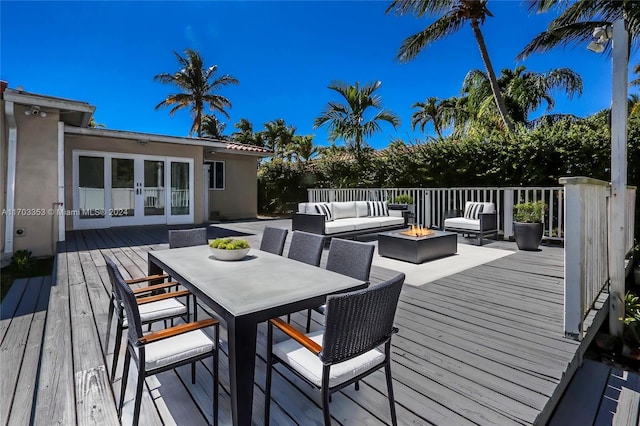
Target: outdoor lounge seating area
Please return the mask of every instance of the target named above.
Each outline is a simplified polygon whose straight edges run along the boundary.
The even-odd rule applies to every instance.
[[[426,285],[418,281],[423,274],[416,274],[403,286],[393,324],[400,329],[390,342],[392,381],[398,424],[434,423],[481,424],[533,424],[551,416],[551,405],[562,395],[565,373],[579,352],[580,343],[562,336],[562,311],[563,249],[545,246],[540,253],[518,252],[510,242],[491,242],[491,248],[468,246],[474,250],[504,251],[511,254],[438,278]],[[125,279],[149,275],[148,254],[168,249],[167,227],[145,227],[69,232],[66,242],[59,244],[55,285],[44,279],[18,282],[2,304],[3,316],[17,314],[13,321],[2,320],[3,345],[5,389],[13,389],[14,397],[3,400],[3,422],[31,418],[34,423],[84,424],[84,419],[117,423],[116,403],[119,399],[123,364],[119,363],[113,388],[115,401],[108,390],[112,350],[103,351],[111,286],[103,255],[111,257]],[[196,363],[195,385],[189,364],[148,378],[143,387],[139,424],[213,424],[214,418],[212,399],[214,361],[210,357]],[[329,411],[333,422],[344,424],[392,424],[384,371],[377,371],[359,381],[359,391],[350,385],[332,395]],[[323,424],[322,401],[317,391],[277,364],[271,382],[271,424]],[[220,322],[219,424],[231,424],[229,331],[225,320]],[[253,405],[253,423],[263,424],[267,325],[263,322],[257,327]],[[291,222],[285,221],[245,222],[208,227],[209,238],[226,235],[241,236],[258,248],[264,227],[289,228]],[[399,271],[380,266],[383,259],[374,254],[370,277],[371,289],[394,277]],[[131,424],[135,397],[131,385],[123,403],[123,424]],[[304,330],[308,312],[292,308],[291,325],[299,330]],[[310,332],[321,330],[325,320],[314,311]],[[415,265],[394,261],[412,268],[430,268],[431,262]],[[328,251],[325,247],[319,269],[326,268]],[[136,383],[135,368],[129,370],[129,383]],[[274,332],[275,346],[287,336]],[[292,236],[288,236],[283,253],[288,253]],[[463,249],[443,261],[465,255]],[[156,332],[164,326],[160,320],[151,330]],[[199,308],[198,318],[207,319],[207,313]],[[25,342],[21,345],[4,346],[9,342]],[[35,314],[19,314],[37,308]]]
[[[350,237],[370,233],[382,232],[386,230],[399,229],[405,227],[407,223],[402,211],[389,210],[386,201],[349,201],[345,202],[315,203],[299,203],[297,212],[292,216],[292,229],[333,237]]]
[[[449,211],[444,220],[444,230],[460,233],[464,235],[475,235],[478,240],[478,244],[482,245],[484,236],[493,235],[497,238],[498,234],[497,215],[495,204],[490,202],[471,202],[469,201],[465,203],[464,212],[458,211]]]

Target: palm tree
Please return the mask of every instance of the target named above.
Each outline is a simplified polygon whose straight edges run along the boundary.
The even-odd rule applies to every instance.
[[[211,114],[212,115],[204,115],[202,119],[201,131],[203,136],[204,136],[216,139],[224,139],[227,137],[222,134],[226,126],[226,123],[219,121],[215,115]]]
[[[582,94],[583,86],[581,77],[573,71],[567,68],[560,68],[551,70],[545,73],[540,73],[526,70],[525,66],[518,66],[513,70],[503,69],[498,81],[511,119],[518,123],[527,124],[529,114],[539,108],[545,102],[549,113],[556,104],[552,95],[555,90],[564,90],[569,98]],[[479,70],[472,70],[467,75],[463,83],[462,92],[468,96],[475,110],[476,117],[490,117],[496,115],[489,82],[487,74]]]
[[[344,97],[345,103],[329,101],[321,115],[314,120],[314,129],[325,125],[329,126],[329,138],[332,142],[338,139],[344,140],[348,148],[353,149],[358,164],[362,165],[363,153],[366,147],[366,138],[381,130],[380,122],[386,122],[397,128],[400,122],[399,118],[393,112],[383,109],[381,97],[374,92],[382,85],[380,80],[360,87],[359,82],[354,85],[348,85],[343,82],[333,82],[327,87]],[[366,117],[370,108],[377,111],[373,116]]]
[[[265,146],[273,150],[276,156],[281,156],[283,152],[293,140],[296,129],[294,126],[287,126],[285,121],[282,119],[278,119],[267,122],[264,125],[265,130],[261,132],[265,142]]]
[[[264,138],[261,132],[254,132],[252,123],[245,118],[241,118],[233,127],[239,130],[231,135],[231,139],[238,143],[247,144],[261,147],[265,146]]]
[[[287,151],[291,153],[292,157],[295,157],[298,162],[304,162],[309,160],[316,156],[319,152],[319,148],[313,145],[313,135],[307,135],[303,136],[299,135],[293,136],[293,141],[289,145]]]
[[[231,103],[228,98],[216,93],[223,86],[234,84],[240,84],[238,80],[229,75],[216,76],[217,64],[204,69],[202,58],[199,53],[190,49],[185,49],[185,58],[173,51],[180,65],[180,70],[172,74],[164,73],[156,75],[153,79],[165,83],[175,84],[182,92],[169,95],[154,108],[157,110],[168,105],[172,107],[169,113],[172,117],[178,110],[189,107],[194,119],[190,131],[190,135],[195,133],[199,138],[202,134],[202,121],[206,105],[212,110],[220,113],[229,118],[225,108],[231,108]]]
[[[593,38],[593,32],[596,28],[612,24],[616,20],[625,19],[631,40],[631,46],[637,48],[640,44],[640,2],[633,0],[608,0],[590,1],[582,0],[570,3],[565,1],[553,0],[530,0],[530,11],[537,13],[545,12],[554,7],[564,8],[561,14],[549,23],[547,30],[538,35],[518,54],[517,59],[521,61],[533,53],[547,52],[557,46],[565,46],[591,42]],[[612,44],[608,43],[605,49],[609,52]]]
[[[392,11],[400,15],[412,13],[419,17],[427,15],[441,15],[437,20],[420,32],[405,39],[396,58],[402,62],[407,62],[415,58],[425,47],[458,31],[466,22],[470,24],[480,51],[481,57],[488,74],[495,102],[505,127],[509,132],[513,133],[514,127],[508,116],[507,111],[487,49],[480,27],[488,17],[493,16],[487,7],[487,0],[394,0],[387,9],[386,13]]]
[[[631,85],[636,86],[640,86],[640,78],[638,78],[636,79],[631,81],[630,84]],[[636,65],[633,70],[634,73],[640,75],[640,63]]]
[[[439,139],[443,139],[442,134],[442,129],[448,127],[451,123],[453,117],[451,111],[453,104],[448,100],[440,100],[435,97],[429,97],[423,102],[416,102],[411,107],[419,109],[413,113],[411,123],[413,131],[419,126],[421,131],[424,132],[425,126],[431,122]]]

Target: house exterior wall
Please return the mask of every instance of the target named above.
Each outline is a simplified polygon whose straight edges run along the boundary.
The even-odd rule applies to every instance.
[[[15,103],[15,116],[17,128],[15,201],[15,209],[26,214],[14,214],[14,252],[23,249],[31,250],[34,256],[54,255],[57,238],[57,217],[48,211],[56,207],[57,198],[58,142],[57,137],[59,116],[58,112],[48,112],[46,117],[35,117],[24,113],[28,107]],[[6,156],[3,160],[3,192],[6,191]],[[15,233],[20,228],[25,232],[20,236]],[[6,153],[5,146],[2,153]]]
[[[203,215],[203,172],[202,168],[203,158],[203,148],[199,146],[152,142],[142,145],[133,140],[91,136],[65,134],[65,208],[69,210],[73,208],[73,182],[72,178],[73,168],[73,161],[72,154],[73,150],[99,151],[113,153],[149,155],[190,158],[194,159],[194,224],[202,223],[205,219]],[[66,216],[66,230],[73,230],[73,220],[72,216]]]
[[[257,161],[256,157],[248,156],[238,156],[220,153],[216,153],[213,159],[216,161],[225,161],[225,190],[209,190],[209,212],[219,212],[220,217],[227,219],[240,219],[255,218],[257,215]]]

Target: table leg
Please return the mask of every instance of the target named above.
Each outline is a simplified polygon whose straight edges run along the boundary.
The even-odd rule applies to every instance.
[[[254,382],[256,347],[257,323],[237,318],[228,322],[229,367],[231,402],[233,425],[238,426],[251,425]]]

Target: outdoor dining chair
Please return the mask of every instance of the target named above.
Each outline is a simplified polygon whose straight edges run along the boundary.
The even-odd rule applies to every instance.
[[[145,378],[187,364],[191,364],[192,383],[195,383],[195,362],[213,356],[213,415],[214,425],[218,425],[218,390],[219,386],[218,363],[218,351],[219,323],[216,319],[207,319],[196,322],[182,324],[144,335],[142,331],[143,322],[140,307],[140,300],[136,298],[132,290],[123,280],[115,264],[105,257],[110,274],[114,280],[123,303],[129,323],[127,335],[127,347],[124,364],[120,397],[118,408],[118,417],[122,419],[122,410],[126,393],[129,369],[132,357],[138,370],[133,415],[133,425],[138,425],[139,419],[141,402]],[[214,338],[209,338],[201,329],[212,326],[214,330]]]
[[[176,282],[167,282],[162,284],[150,286],[132,290],[138,303],[141,323],[150,325],[158,321],[164,321],[165,327],[170,319],[172,327],[174,318],[183,317],[188,322],[189,314],[189,298],[192,294],[187,290],[169,292],[151,295],[147,294],[174,286]],[[128,328],[130,324],[124,312],[124,306],[117,282],[118,277],[123,278],[112,259],[103,254],[105,260],[112,289],[108,314],[105,348],[108,348],[109,339],[111,332],[112,321],[115,313],[116,319],[116,331],[111,373],[110,378],[113,383],[115,377],[123,331]],[[186,297],[186,305],[179,301],[176,297]],[[121,280],[129,287],[130,282],[135,280]]]
[[[278,255],[282,255],[284,248],[285,243],[288,232],[288,230],[283,228],[265,227],[261,241],[260,250]]]
[[[329,407],[330,395],[347,386],[384,367],[385,370],[392,425],[397,424],[390,366],[391,362],[391,336],[398,331],[393,325],[394,317],[405,275],[400,274],[381,284],[357,291],[328,296],[324,331],[320,330],[305,335],[278,318],[268,321],[265,397],[265,425],[269,425],[272,370],[274,363],[280,362],[303,379],[321,390],[322,407],[325,426],[331,424],[331,417]],[[290,338],[274,345],[273,340],[273,330],[274,326],[284,332]]]
[[[172,249],[208,244],[207,233],[206,228],[193,228],[195,229],[175,230],[169,230],[169,248]],[[197,321],[197,312],[198,308],[196,296],[193,294],[193,320]]]
[[[311,265],[316,266],[320,265],[321,258],[325,243],[325,238],[321,235],[309,233],[301,231],[294,231],[292,235],[291,241],[288,254],[288,258],[302,262]],[[290,313],[287,316],[287,322],[290,322]]]
[[[355,241],[333,238],[330,245],[327,261],[326,269],[335,272],[360,280],[368,284],[375,247],[371,244]],[[310,332],[312,308],[307,311],[307,319],[306,332]],[[312,309],[318,313],[324,314],[325,310],[325,304]]]

